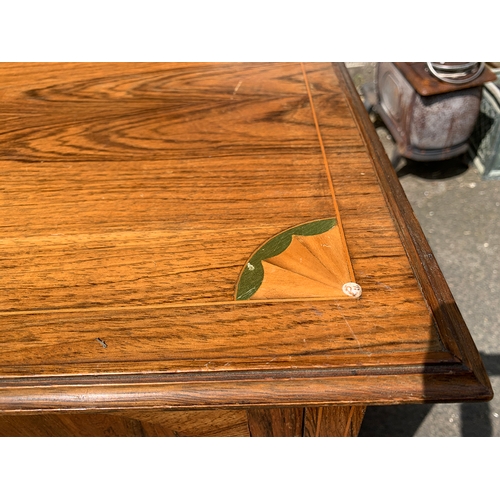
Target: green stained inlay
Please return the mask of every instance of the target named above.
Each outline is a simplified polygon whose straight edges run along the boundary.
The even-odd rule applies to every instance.
[[[333,228],[337,223],[336,218],[330,218],[307,223],[289,229],[275,236],[269,240],[255,252],[246,264],[239,281],[236,296],[236,300],[245,300],[250,298],[258,289],[262,283],[264,276],[262,261],[280,254],[287,249],[291,242],[293,235],[310,236],[321,234]]]

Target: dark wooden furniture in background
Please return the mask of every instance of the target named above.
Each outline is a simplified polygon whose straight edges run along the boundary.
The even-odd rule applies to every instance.
[[[366,405],[488,400],[493,394],[479,355],[425,239],[343,65],[290,63],[280,64],[0,64],[0,248],[0,435],[143,436],[205,435],[302,436],[357,435]],[[292,227],[335,218],[345,272],[363,288],[362,298],[323,296],[312,286],[297,296],[238,300],[235,294],[241,273],[256,266],[248,259],[267,241]]]

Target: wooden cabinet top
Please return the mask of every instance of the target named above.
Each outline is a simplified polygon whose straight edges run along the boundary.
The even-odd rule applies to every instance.
[[[0,285],[0,411],[14,412],[65,409],[252,407],[270,405],[381,404],[491,399],[491,387],[473,342],[405,196],[343,66],[326,63],[240,64],[52,64],[0,64]],[[358,283],[362,297],[346,295],[344,283]]]

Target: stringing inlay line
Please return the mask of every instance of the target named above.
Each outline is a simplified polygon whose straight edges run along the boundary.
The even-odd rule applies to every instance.
[[[147,310],[195,308],[200,307],[231,306],[252,306],[258,304],[296,303],[300,302],[347,301],[352,302],[352,297],[344,296],[346,297],[318,297],[271,299],[239,300],[216,301],[210,302],[173,303],[127,306],[98,306],[83,308],[66,308],[56,309],[34,310],[4,311],[0,311],[0,317],[27,315],[67,313],[75,313],[100,312],[105,313],[110,312]]]
[[[350,277],[352,282],[355,282],[355,278],[354,273],[350,259],[344,232],[340,213],[335,195],[335,192],[327,158],[316,114],[312,96],[304,64],[301,62],[301,67],[311,107],[312,114],[319,142],[322,154],[326,173],[336,214],[335,214],[337,221],[347,263]]]

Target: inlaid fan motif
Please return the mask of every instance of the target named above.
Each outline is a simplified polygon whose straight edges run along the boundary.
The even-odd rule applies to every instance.
[[[317,297],[345,298],[346,295],[359,296],[356,291],[360,287],[354,283],[349,283],[351,279],[339,228],[336,219],[325,219],[297,226],[277,235],[268,241],[254,253],[245,266],[240,276],[237,288],[236,299],[312,298]]]

